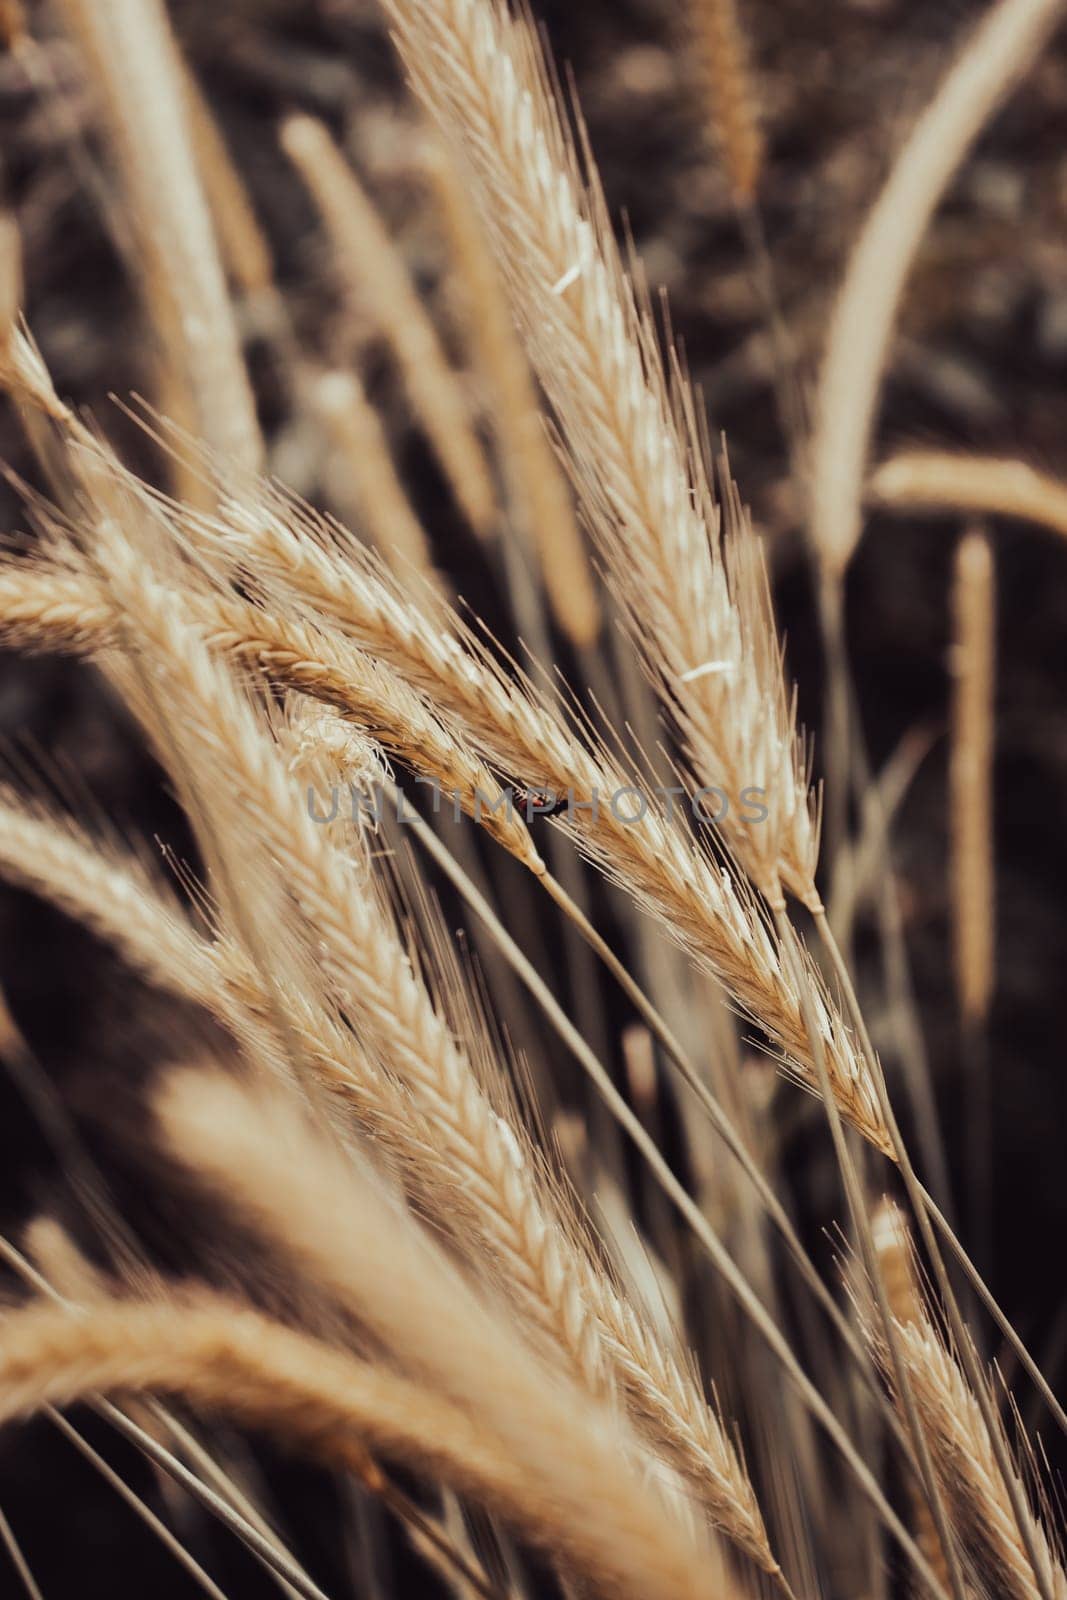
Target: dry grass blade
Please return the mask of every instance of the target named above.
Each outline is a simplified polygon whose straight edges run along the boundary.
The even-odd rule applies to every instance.
[[[1028,520],[1067,537],[1067,484],[1019,460],[931,451],[906,451],[883,462],[873,471],[867,486],[867,502],[877,507],[905,513],[925,511],[954,515],[970,513]]]
[[[861,500],[880,381],[890,347],[894,318],[916,251],[938,202],[988,119],[1035,58],[1063,12],[1062,0],[996,0],[956,59],[906,141],[854,247],[833,314],[819,383],[812,457],[811,516],[813,541],[822,561],[833,574],[843,574],[861,534]]]

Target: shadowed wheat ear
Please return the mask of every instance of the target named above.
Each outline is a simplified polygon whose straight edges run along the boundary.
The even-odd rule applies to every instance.
[[[581,504],[650,671],[679,723],[689,762],[704,784],[723,786],[734,802],[720,826],[736,856],[761,890],[777,901],[782,883],[814,902],[818,828],[792,701],[785,691],[761,549],[743,522],[723,539],[705,465],[707,452],[694,398],[673,362],[667,372],[649,313],[624,269],[594,176],[585,172],[558,108],[534,33],[498,0],[384,0],[402,57],[423,105],[456,151],[500,266],[528,353],[556,414]],[[767,818],[753,823],[743,803],[745,790],[761,791]]]
[[[741,17],[742,0],[688,0],[691,34],[697,49],[700,69],[706,88],[709,121],[735,202],[746,207],[755,197],[763,162],[764,142],[760,126],[757,99],[750,72],[748,43]]]
[[[985,533],[969,532],[958,545],[953,602],[954,638],[952,668],[954,688],[950,774],[953,828],[953,865],[957,982],[960,1010],[965,1029],[983,1025],[988,1017],[995,975],[992,788],[995,676],[996,576],[991,544]]]
[[[533,1473],[466,1409],[388,1370],[357,1361],[320,1342],[225,1301],[203,1297],[148,1305],[115,1301],[76,1314],[34,1306],[6,1317],[0,1342],[0,1414],[6,1420],[31,1414],[45,1404],[70,1405],[99,1393],[165,1393],[248,1426],[265,1428],[331,1466],[363,1475],[374,1472],[367,1450],[439,1479],[505,1517],[549,1554],[572,1566],[606,1594],[686,1600],[723,1592],[674,1525],[654,1517],[644,1488],[633,1483],[598,1441],[590,1439],[573,1467],[575,1497],[553,1493],[552,1480]]]
[[[862,532],[861,499],[881,377],[887,359],[895,316],[916,251],[936,207],[986,122],[1035,58],[1063,12],[1062,0],[996,0],[963,48],[908,137],[854,247],[831,320],[815,406],[810,515],[814,545],[835,582],[843,575]]]
[[[197,173],[188,130],[183,71],[162,0],[64,0],[61,9],[82,50],[105,110],[137,235],[138,255],[154,333],[165,342],[165,361],[175,381],[190,395],[201,432],[225,455],[253,469],[262,462],[263,445],[209,212]]]
[[[876,1216],[881,1271],[895,1307],[898,1336],[955,1532],[977,1593],[985,1593],[992,1584],[996,1593],[1020,1600],[1067,1597],[1067,1581],[1060,1553],[1041,1521],[1029,1507],[1025,1485],[1014,1467],[1010,1494],[981,1409],[958,1364],[932,1322],[916,1272],[907,1226],[897,1207],[884,1201]],[[873,1325],[865,1328],[879,1362],[885,1366],[885,1349]],[[1026,1506],[1025,1528],[1019,1528],[1013,1499]],[[998,1400],[992,1383],[984,1378],[994,1411]],[[1009,1444],[998,1420],[1001,1448],[1007,1453]]]
[[[955,971],[966,1088],[965,1112],[971,1223],[980,1255],[988,1260],[993,1216],[993,1067],[989,1052],[988,1026],[996,973],[996,933],[993,793],[995,725],[996,573],[991,543],[987,533],[974,529],[963,536],[957,549],[953,600],[952,713],[949,776],[951,803],[951,870]]]
[[[450,368],[434,326],[410,278],[407,262],[393,244],[383,221],[354,172],[322,123],[303,114],[288,117],[281,130],[282,144],[313,195],[334,246],[337,271],[357,304],[365,304],[395,355],[415,413],[424,426],[458,503],[476,531],[487,536],[496,520],[496,498],[486,459],[469,421],[462,384]]]

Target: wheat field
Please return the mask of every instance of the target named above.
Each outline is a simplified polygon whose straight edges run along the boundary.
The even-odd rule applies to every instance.
[[[636,0],[615,6],[479,0],[0,1],[0,459],[0,1041],[5,1170],[0,1190],[0,1567],[5,1595],[60,1596],[617,1597],[621,1600],[1067,1600],[1061,1074],[1063,710],[1067,170],[1061,148],[1067,42],[1058,0],[1000,0],[933,13],[900,0]]]

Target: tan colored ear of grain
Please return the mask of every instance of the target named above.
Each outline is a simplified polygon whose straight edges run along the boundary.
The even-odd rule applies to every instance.
[[[335,451],[336,465],[344,475],[338,499],[353,503],[358,513],[352,520],[355,526],[365,526],[377,548],[400,578],[407,580],[413,571],[436,585],[441,579],[434,567],[429,541],[396,471],[384,426],[355,372],[332,370],[308,375],[303,386],[309,408],[320,422]]]
[[[991,6],[958,55],[906,141],[852,251],[831,320],[815,406],[816,425],[812,451],[811,532],[822,560],[838,575],[845,571],[862,532],[861,499],[880,386],[897,312],[913,259],[935,209],[987,121],[1035,58],[1062,14],[1061,0],[1000,0]]]
[[[222,455],[247,468],[261,464],[263,451],[254,402],[208,210],[196,169],[187,120],[180,59],[161,0],[62,0],[61,8],[69,29],[81,46],[106,113],[142,258],[143,282],[153,329],[165,341],[166,387],[173,396],[187,391],[200,432]]]
[[[954,639],[952,667],[954,679],[950,767],[953,905],[957,985],[962,1020],[968,1025],[984,1023],[989,1011],[995,972],[995,902],[993,832],[993,783],[996,597],[994,560],[989,540],[983,533],[969,533],[961,540],[957,553],[953,603]]]
[[[707,89],[709,122],[737,204],[749,204],[756,194],[763,162],[764,142],[760,126],[758,100],[750,68],[750,53],[741,16],[741,0],[689,0],[692,30],[699,52],[699,59]]]
[[[899,1206],[889,1198],[882,1198],[871,1219],[878,1268],[884,1283],[891,1314],[903,1326],[915,1326],[923,1316],[921,1287],[916,1275],[912,1243],[904,1215]],[[907,1487],[916,1539],[947,1595],[951,1591],[949,1569],[930,1507],[919,1484],[912,1475],[907,1474]]]
[[[411,280],[407,265],[392,241],[378,211],[324,125],[309,116],[295,114],[284,122],[281,133],[282,147],[299,170],[319,210],[332,243],[338,272],[358,303],[366,304],[396,357],[413,409],[426,431],[458,503],[477,532],[488,535],[496,518],[496,499],[485,456],[471,426],[460,380],[450,368],[437,334]]]
[[[811,904],[816,898],[817,815],[791,698],[786,691],[762,548],[736,505],[724,532],[709,476],[707,443],[697,401],[672,358],[664,359],[644,294],[626,271],[596,178],[572,137],[538,41],[526,21],[495,0],[446,0],[430,8],[416,0],[385,0],[400,51],[418,94],[447,141],[461,151],[483,228],[490,240],[527,353],[556,416],[584,518],[597,541],[608,576],[663,699],[681,728],[687,765],[707,785],[721,785],[736,799],[719,823],[737,860],[771,901],[781,897],[783,883]],[[754,821],[741,796],[762,788],[767,813]]]
[[[907,451],[884,461],[871,476],[866,493],[870,504],[904,513],[920,511],[1009,517],[1033,522],[1067,538],[1067,483],[1016,459],[959,455],[940,451]]]
[[[204,1295],[193,1301],[144,1305],[116,1301],[72,1315],[56,1308],[32,1306],[6,1317],[0,1356],[0,1416],[4,1421],[31,1414],[48,1402],[64,1407],[99,1393],[165,1392],[298,1445],[326,1464],[363,1475],[374,1472],[368,1449],[451,1485],[509,1520],[551,1556],[560,1558],[607,1600],[709,1600],[726,1592],[712,1575],[716,1567],[674,1536],[670,1545],[653,1524],[646,1490],[622,1477],[618,1464],[589,1442],[568,1477],[582,1479],[574,1497],[554,1493],[552,1479],[533,1471],[466,1409],[382,1367],[373,1367],[244,1308]],[[588,1471],[594,1454],[600,1478]]]
[[[487,239],[463,187],[462,177],[449,153],[437,145],[428,153],[427,164],[436,189],[451,248],[452,259],[461,282],[469,338],[493,399],[491,422],[499,444],[510,489],[511,514],[528,527],[537,548],[541,574],[554,617],[578,650],[592,648],[601,628],[601,612],[588,555],[576,518],[570,489],[550,445],[530,370],[512,320]]]

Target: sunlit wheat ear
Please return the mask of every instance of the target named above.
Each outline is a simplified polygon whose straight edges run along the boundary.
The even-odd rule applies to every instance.
[[[812,450],[811,527],[814,543],[825,566],[838,577],[845,571],[862,532],[861,505],[864,478],[881,383],[899,304],[916,252],[939,201],[989,118],[1036,57],[1063,12],[1059,0],[1001,0],[987,9],[909,135],[853,249],[831,319],[815,408],[816,424]]]
[[[760,888],[778,899],[781,882],[813,901],[817,832],[792,714],[761,580],[736,585],[729,544],[752,536],[744,525],[721,536],[695,400],[673,363],[665,366],[642,294],[625,274],[594,175],[585,171],[558,106],[533,31],[496,0],[385,0],[401,55],[423,104],[458,154],[501,269],[530,358],[555,411],[580,500],[650,671],[683,730],[688,761],[704,783],[720,785],[739,799],[720,824],[736,856]],[[747,789],[761,790],[767,819],[754,823],[739,800]],[[746,564],[763,560],[753,543]]]
[[[458,503],[477,532],[488,535],[496,518],[496,498],[484,454],[471,426],[461,383],[450,367],[430,318],[414,287],[404,257],[394,245],[379,214],[323,124],[303,115],[288,118],[281,130],[282,145],[313,194],[333,244],[338,272],[357,304],[365,305],[395,354],[416,416],[425,428]]]
[[[457,278],[468,337],[489,393],[491,423],[498,442],[509,492],[509,515],[523,524],[536,546],[542,580],[556,620],[578,650],[592,647],[601,629],[601,610],[590,562],[576,518],[570,487],[552,449],[526,357],[513,324],[511,312],[478,217],[463,189],[463,176],[446,149],[435,143],[427,153],[427,169],[438,197]]]
[[[221,592],[191,589],[185,597],[188,616],[210,650],[235,665],[251,667],[277,687],[298,691],[321,701],[380,739],[391,754],[433,785],[441,804],[474,818],[517,859],[537,874],[545,869],[522,818],[479,757],[436,716],[427,701],[398,675],[343,638]],[[63,650],[95,655],[117,644],[116,609],[97,581],[74,561],[64,564],[22,560],[6,562],[0,556],[0,639],[28,650]]]
[[[971,1564],[972,1577],[980,1593],[985,1583],[992,1583],[996,1592],[1020,1600],[1037,1600],[1042,1591],[1029,1560],[978,1404],[960,1368],[929,1321],[924,1320],[900,1328],[908,1371],[920,1405],[934,1460],[960,1543]],[[1067,1594],[1067,1581],[1061,1556],[1038,1517],[1030,1513],[1029,1534],[1036,1547],[1046,1590],[1058,1600]],[[1025,1497],[1026,1491],[1020,1476],[1016,1484]]]
[[[976,1593],[992,1592],[1033,1600],[1043,1591],[1059,1600],[1067,1593],[1062,1552],[1040,1517],[1034,1514],[1022,1475],[1012,1465],[1013,1488],[1027,1508],[1027,1529],[1041,1569],[1041,1586],[1037,1581],[980,1408],[958,1362],[935,1325],[918,1268],[907,1222],[896,1203],[884,1199],[874,1215],[879,1267],[891,1301],[907,1365],[955,1533],[967,1561]],[[933,1564],[941,1567],[935,1539],[921,1504],[916,1508],[919,1536]],[[865,1332],[880,1364],[885,1365],[885,1350],[875,1328],[863,1318]],[[993,1381],[983,1378],[998,1416],[1000,1396]],[[1030,1461],[1029,1480],[1038,1483],[1036,1462]],[[1009,1450],[1006,1432],[1001,1428],[1000,1443]]]
[[[162,0],[112,0],[101,6],[90,0],[63,0],[62,12],[81,49],[94,86],[99,93],[120,166],[131,220],[135,229],[144,289],[154,333],[166,340],[165,360],[191,399],[201,432],[229,457],[253,468],[262,461],[262,441],[209,213],[197,172],[188,133],[182,68]]]
[[[901,1326],[917,1325],[923,1318],[922,1288],[917,1273],[912,1242],[903,1212],[891,1199],[883,1198],[872,1214],[872,1233],[875,1245],[877,1268],[881,1275],[892,1315]],[[920,1548],[947,1592],[950,1586],[948,1566],[929,1505],[916,1481],[909,1476],[908,1487],[915,1536]]]

